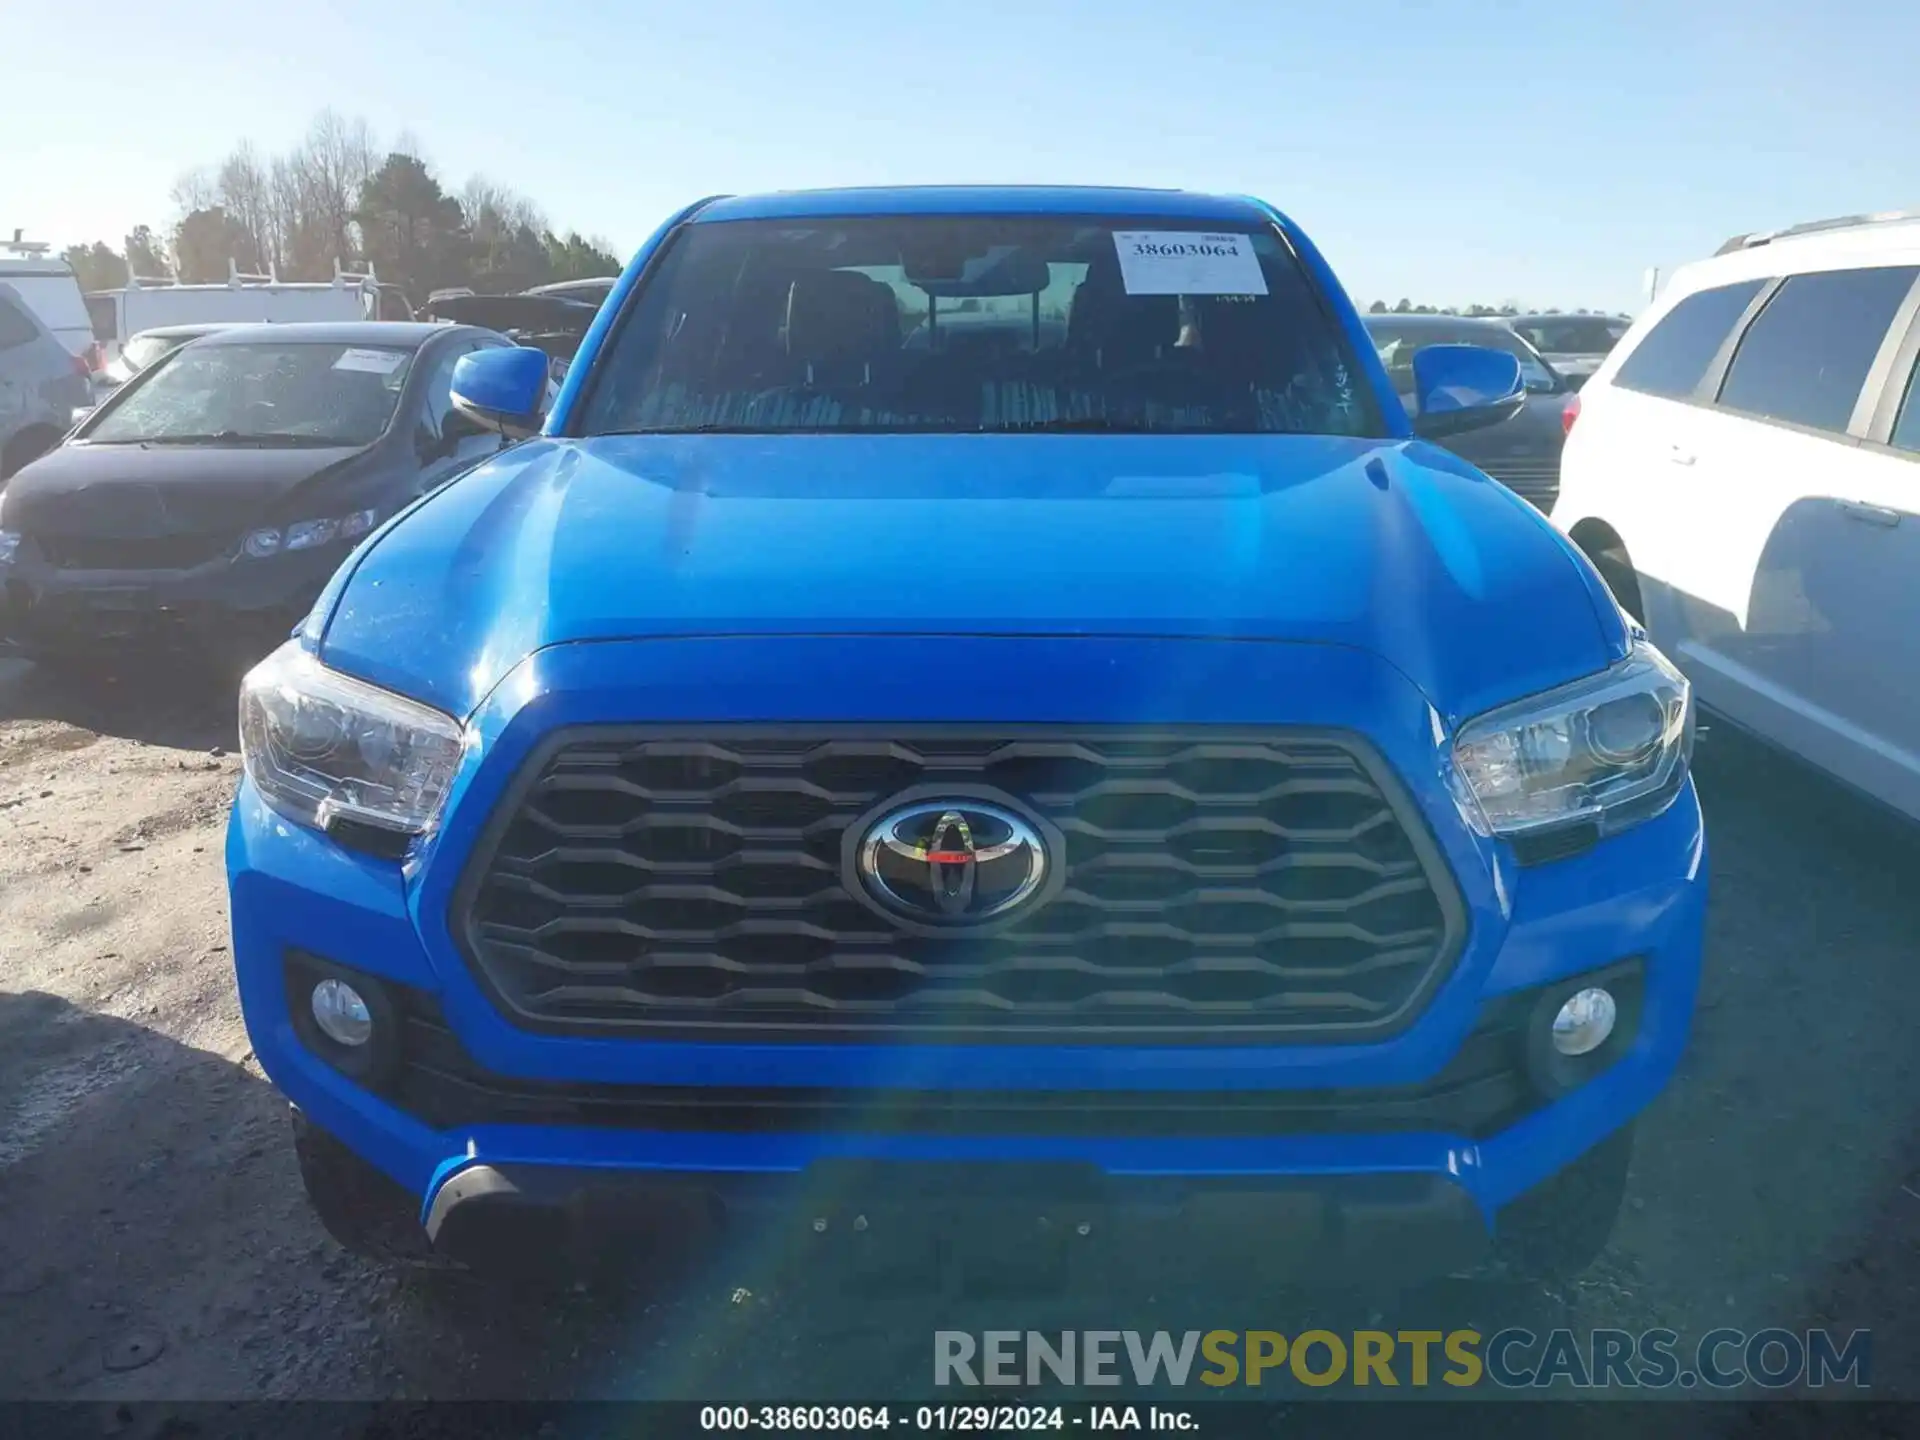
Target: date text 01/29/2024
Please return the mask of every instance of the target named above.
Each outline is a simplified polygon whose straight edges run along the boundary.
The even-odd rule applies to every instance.
[[[896,1427],[917,1432],[956,1433],[1087,1430],[1183,1432],[1197,1430],[1199,1425],[1190,1411],[1159,1406],[1091,1405],[1082,1407],[1006,1405],[951,1405],[906,1407],[825,1405],[783,1406],[733,1406],[702,1406],[699,1421],[702,1431],[765,1431],[820,1432],[887,1431]]]

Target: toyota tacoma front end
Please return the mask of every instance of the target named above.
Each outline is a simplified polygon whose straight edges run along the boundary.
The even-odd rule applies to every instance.
[[[834,191],[705,202],[674,218],[637,257],[597,319],[550,414],[537,352],[496,351],[461,362],[456,403],[523,442],[388,524],[339,571],[299,635],[249,677],[240,702],[246,769],[228,840],[236,966],[255,1053],[294,1106],[303,1175],[333,1234],[359,1249],[539,1269],[682,1249],[713,1228],[785,1229],[847,1262],[995,1268],[1105,1254],[1217,1249],[1294,1274],[1457,1274],[1497,1251],[1539,1269],[1577,1269],[1604,1241],[1623,1185],[1632,1119],[1668,1081],[1686,1040],[1698,976],[1705,872],[1687,683],[1623,618],[1586,562],[1519,499],[1422,438],[1501,418],[1521,393],[1511,357],[1454,346],[1422,352],[1419,432],[1399,406],[1347,298],[1299,230],[1260,203],[1158,191]]]

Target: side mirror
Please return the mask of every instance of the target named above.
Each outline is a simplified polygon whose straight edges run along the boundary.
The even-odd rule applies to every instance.
[[[1511,354],[1488,347],[1450,344],[1426,346],[1413,354],[1412,367],[1418,411],[1413,420],[1414,432],[1423,438],[1434,439],[1479,429],[1510,419],[1525,407],[1526,395],[1518,360]]]
[[[484,430],[496,431],[510,439],[524,439],[538,432],[542,422],[547,391],[549,359],[543,351],[529,347],[496,347],[462,356],[455,364],[451,386],[453,409]]]

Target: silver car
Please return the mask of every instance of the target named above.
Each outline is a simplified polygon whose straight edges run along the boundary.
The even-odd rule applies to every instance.
[[[93,403],[87,367],[33,314],[13,287],[0,281],[0,483],[57,444],[74,423],[75,413]]]
[[[103,400],[135,375],[192,340],[233,327],[227,323],[204,323],[158,327],[140,332],[130,337],[121,348],[120,354],[103,370],[95,373],[92,380],[95,402]]]

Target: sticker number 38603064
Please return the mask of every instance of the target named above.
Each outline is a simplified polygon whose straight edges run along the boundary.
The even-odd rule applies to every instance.
[[[1268,288],[1249,234],[1216,234],[1188,231],[1114,231],[1114,238],[1125,293],[1136,295],[1265,295]]]

